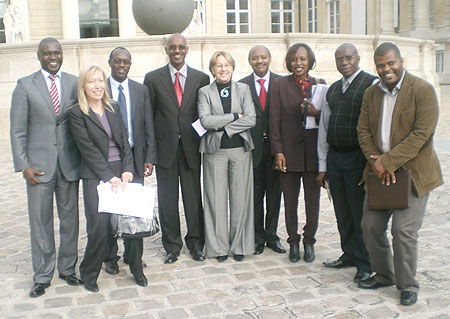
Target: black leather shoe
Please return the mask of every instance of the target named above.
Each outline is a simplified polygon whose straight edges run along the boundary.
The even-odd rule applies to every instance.
[[[59,278],[66,281],[68,285],[75,286],[81,285],[83,282],[75,276],[75,274],[70,275],[66,276],[61,274],[60,273]]]
[[[297,245],[290,245],[289,260],[292,262],[297,262],[299,261],[301,257],[300,255],[299,244],[295,244]]]
[[[356,283],[359,283],[360,281],[364,281],[370,278],[371,274],[371,273],[360,270],[358,270],[354,277],[353,281]]]
[[[173,253],[168,253],[165,258],[165,259],[164,263],[166,264],[170,264],[176,262],[178,259],[179,254]]]
[[[282,254],[286,253],[286,251],[283,247],[279,241],[272,243],[267,243],[267,247],[271,249],[275,252]]]
[[[323,262],[323,264],[325,267],[334,268],[338,269],[351,266],[354,266],[354,264],[352,260],[348,260],[336,259],[338,260],[331,261],[327,261]]]
[[[107,261],[105,262],[104,263],[105,267],[105,271],[109,274],[111,275],[115,275],[119,273],[119,268],[117,262],[118,261]]]
[[[147,266],[147,265],[142,259],[142,268],[146,268]],[[124,258],[123,260],[125,264],[129,265],[129,263],[128,259]]]
[[[304,244],[304,260],[305,262],[310,263],[314,261],[315,259],[314,245],[308,244]]]
[[[95,293],[99,291],[99,289],[97,283],[89,284],[85,282],[84,285],[84,286],[87,291]]]
[[[417,292],[406,291],[402,291],[401,293],[401,297],[400,301],[402,305],[407,306],[409,306],[414,304],[417,302],[418,296]]]
[[[50,283],[34,283],[34,284],[29,294],[32,298],[38,297],[44,294],[45,293],[45,289],[50,287]]]
[[[257,255],[262,254],[264,251],[264,244],[257,244],[259,243],[255,244],[255,250],[254,254]]]
[[[391,286],[394,284],[386,284],[380,283],[373,277],[369,277],[368,279],[359,281],[358,286],[359,288],[368,289],[376,289],[382,287]]]
[[[218,256],[215,258],[219,261],[217,262],[223,262],[227,260],[228,256],[229,255],[224,255],[222,256]]]
[[[195,251],[191,251],[191,254],[194,261],[204,261],[205,259],[205,257],[202,251],[201,250],[197,250]]]
[[[145,275],[141,275],[143,276],[136,276],[134,277],[137,285],[142,287],[146,287],[148,284],[147,277],[146,279]]]
[[[234,254],[233,257],[234,260],[239,262],[243,260],[244,259],[244,255],[242,255]]]

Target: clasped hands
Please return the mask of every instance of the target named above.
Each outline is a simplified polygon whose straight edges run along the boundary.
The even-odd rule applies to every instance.
[[[377,175],[377,177],[381,179],[382,183],[382,184],[386,184],[388,187],[391,183],[395,184],[396,182],[396,177],[394,172],[390,173],[387,171],[383,164],[381,160],[381,156],[379,155],[370,155],[370,158],[375,159],[375,161],[372,167],[373,172]]]
[[[321,113],[321,111],[316,109],[313,103],[307,99],[305,98],[303,102],[300,104],[300,108],[302,113],[303,114],[306,116],[311,116],[317,118],[319,118]],[[307,112],[307,114],[304,114],[305,113],[305,107],[304,105],[305,101],[308,105]]]
[[[130,172],[125,172],[121,174],[121,179],[117,178],[119,177],[114,177],[109,180],[108,182],[111,183],[111,190],[115,193],[117,193],[118,189],[121,188],[124,190],[126,186],[126,183],[131,182],[133,178],[133,174]]]

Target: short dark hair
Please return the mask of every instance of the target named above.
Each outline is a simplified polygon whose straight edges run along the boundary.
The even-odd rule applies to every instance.
[[[110,61],[112,59],[112,55],[118,50],[123,50],[127,52],[130,56],[131,59],[131,54],[128,49],[127,49],[124,47],[119,46],[119,47],[114,48],[110,53],[109,58]]]
[[[268,48],[262,45],[257,45],[253,47],[252,47],[249,52],[248,57],[248,61],[250,61],[252,52],[256,49],[259,48],[265,49],[267,51],[269,58],[271,58],[271,54]]]
[[[43,39],[39,42],[38,47],[38,51],[44,43],[51,42],[55,42],[59,44],[61,46],[60,42],[55,38],[53,37],[47,37]]]
[[[300,47],[302,47],[306,49],[308,58],[308,71],[314,69],[316,62],[315,56],[312,50],[307,44],[303,43],[296,43],[289,48],[286,54],[285,61],[286,67],[291,74],[293,71],[290,65],[293,59],[293,58]]]
[[[395,51],[400,59],[402,57],[399,49],[398,46],[393,43],[389,42],[385,42],[380,45],[377,48],[374,53],[374,58],[377,56],[383,56],[387,54],[391,51]]]

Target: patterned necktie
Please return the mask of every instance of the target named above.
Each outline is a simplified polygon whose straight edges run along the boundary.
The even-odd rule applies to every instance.
[[[175,91],[178,101],[180,107],[181,107],[183,95],[183,91],[181,86],[179,78],[180,76],[180,72],[177,72],[176,74],[176,78],[174,83],[174,87]]]
[[[345,80],[344,80],[342,84],[342,93],[345,93],[348,88],[350,84],[349,81]]]
[[[49,77],[51,80],[50,93],[52,101],[54,106],[55,112],[57,116],[59,115],[60,107],[60,103],[59,96],[55,81],[57,75],[50,75]]]
[[[123,92],[123,88],[121,84],[120,83],[118,87],[119,91],[118,99],[119,107],[120,111],[125,125],[128,130],[127,108],[126,105],[126,101],[125,96]]]
[[[261,105],[263,111],[264,113],[265,108],[267,93],[264,86],[265,80],[263,79],[258,79],[258,83],[259,82],[261,87],[260,90],[259,97]]]

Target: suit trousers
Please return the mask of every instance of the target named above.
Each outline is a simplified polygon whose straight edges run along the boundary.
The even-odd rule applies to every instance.
[[[364,168],[366,164],[366,160],[361,150],[346,152],[338,152],[330,148],[327,157],[327,176],[333,200],[334,207],[341,243],[341,247],[343,254],[340,259],[346,261],[353,261],[357,268],[362,271],[370,272],[370,265],[368,252],[364,244],[361,225],[365,192],[363,186],[358,185],[361,181]]]
[[[83,260],[80,265],[80,274],[81,278],[85,283],[94,284],[96,282],[101,270],[102,264],[106,257],[113,249],[114,238],[110,218],[110,214],[106,213],[98,213],[98,200],[97,186],[100,180],[98,179],[83,179],[83,191],[85,207],[86,224],[88,240]],[[135,244],[131,245],[129,253],[133,255],[132,260],[139,260],[139,262],[134,262],[133,267],[129,266],[134,276],[142,276],[142,247],[139,243],[143,239],[138,239]],[[121,177],[121,161],[109,162],[110,167],[116,176]]]
[[[255,238],[255,243],[263,245],[266,243],[272,244],[280,241],[277,235],[277,230],[279,217],[281,196],[281,189],[279,177],[279,172],[273,169],[274,158],[271,154],[270,149],[270,143],[267,138],[263,143],[262,157],[258,166],[254,168],[253,174],[254,180],[254,206]],[[266,213],[264,219],[264,196],[265,200]]]
[[[156,169],[158,200],[158,205],[163,247],[167,253],[173,253],[177,254],[181,251],[183,243],[181,237],[180,226],[179,209],[178,205],[179,199],[179,184],[181,184],[181,188],[184,210],[187,226],[187,233],[185,237],[185,241],[187,246],[190,251],[203,250],[204,244],[204,220],[201,199],[200,172],[200,165],[194,169],[190,168],[186,160],[182,144],[180,139],[177,149],[177,156],[172,166],[168,168],[157,165]]]
[[[79,181],[70,182],[64,176],[58,164],[49,182],[33,185],[26,183],[27,188],[30,231],[32,263],[34,273],[33,280],[36,283],[48,283],[52,279],[56,263],[56,256],[54,236],[53,209],[53,197],[55,194],[58,217],[60,222],[60,244],[58,254],[58,272],[62,275],[71,275],[75,273],[75,266],[78,259],[78,250],[77,250],[79,227],[78,208],[78,191]]]
[[[419,284],[416,278],[416,274],[418,254],[418,232],[421,227],[430,193],[418,197],[413,194],[411,200],[411,208],[407,209],[389,210],[369,210],[367,203],[367,194],[364,203],[364,210],[362,222],[363,234],[364,240],[369,253],[372,270],[376,273],[375,278],[378,282],[385,284],[390,284],[395,283],[399,290],[419,292]],[[391,229],[393,250],[393,257],[387,234],[387,227],[392,216],[392,225]]]
[[[303,180],[304,198],[305,202],[306,222],[303,228],[303,243],[306,244],[312,245],[316,242],[315,235],[318,228],[320,196],[320,189],[315,180],[317,172],[288,172],[284,173],[280,173],[280,181],[285,203],[285,221],[288,234],[288,241],[289,245],[297,245],[302,237],[298,233],[298,217],[297,213],[298,207],[298,199],[300,190],[301,180]]]
[[[204,182],[205,224],[205,238],[206,256],[211,257],[224,256],[230,253],[237,255],[246,255],[253,254],[255,249],[253,199],[253,182],[252,155],[251,151],[245,151],[244,147],[226,149],[220,149],[216,152],[211,154],[204,154],[203,178]],[[230,207],[230,213],[228,218],[228,200]],[[228,232],[228,224],[230,224],[230,228]]]

